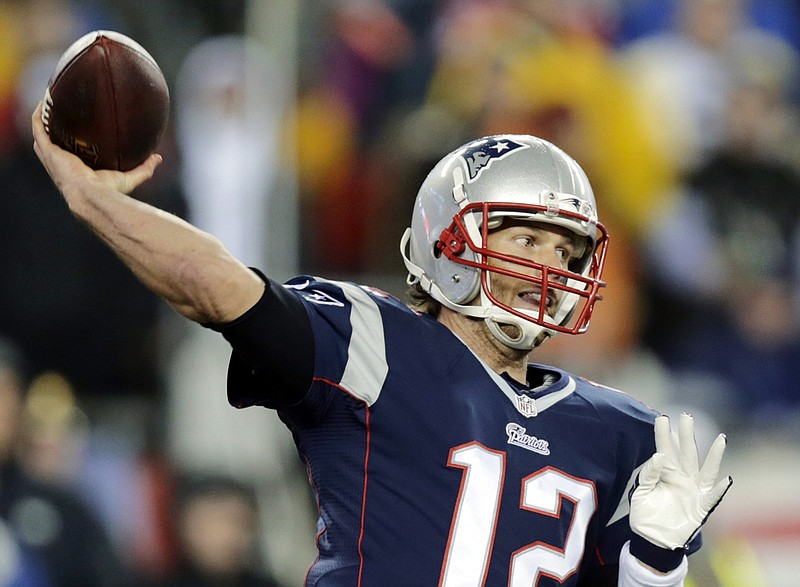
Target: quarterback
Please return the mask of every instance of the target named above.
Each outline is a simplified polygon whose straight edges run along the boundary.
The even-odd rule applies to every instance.
[[[152,175],[161,158],[156,154],[130,172],[93,171],[48,140],[38,108],[32,118],[36,152],[76,218],[97,233],[146,285],[185,317],[220,332],[232,345],[227,385],[229,401],[237,407],[261,406],[276,410],[291,432],[308,473],[319,509],[317,533],[318,556],[307,573],[307,586],[481,587],[610,586],[678,586],[687,574],[687,556],[700,547],[700,529],[732,482],[719,474],[726,438],[719,436],[702,465],[697,455],[691,416],[681,415],[674,441],[669,421],[630,397],[554,367],[528,362],[536,347],[557,333],[584,333],[604,285],[601,278],[609,237],[599,219],[590,182],[576,162],[553,144],[524,134],[480,138],[443,157],[422,184],[401,247],[412,299],[409,305],[371,287],[303,275],[281,285],[232,257],[215,237],[127,195]]]

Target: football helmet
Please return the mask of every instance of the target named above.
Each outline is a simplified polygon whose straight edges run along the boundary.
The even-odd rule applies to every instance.
[[[531,349],[558,332],[577,334],[586,331],[595,303],[601,299],[600,289],[606,285],[601,279],[609,237],[605,228],[598,221],[595,198],[587,176],[573,159],[553,144],[530,135],[495,135],[473,141],[452,152],[439,161],[422,184],[416,200],[411,224],[401,239],[401,251],[409,273],[408,284],[417,284],[433,298],[445,306],[464,315],[485,319],[493,335],[512,348]],[[582,244],[565,267],[553,267],[488,249],[487,242],[489,231],[501,225],[506,218],[551,224],[570,229]],[[517,308],[501,302],[492,292],[491,277],[495,272],[531,283],[539,294],[539,306],[536,310]],[[503,324],[513,325],[517,329],[502,329]]]

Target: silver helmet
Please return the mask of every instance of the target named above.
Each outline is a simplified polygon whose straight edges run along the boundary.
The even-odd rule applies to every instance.
[[[549,142],[529,135],[495,135],[470,142],[444,157],[431,171],[419,189],[410,226],[401,240],[401,251],[409,273],[408,282],[419,287],[446,307],[468,316],[485,319],[492,333],[505,344],[513,348],[530,349],[557,332],[577,334],[586,331],[595,303],[602,298],[599,291],[605,284],[600,280],[609,236],[598,220],[594,195],[586,174],[571,157]],[[486,246],[488,232],[508,217],[556,225],[572,230],[583,244],[566,268],[545,266],[528,260],[497,253]],[[501,302],[491,292],[491,275],[494,271],[535,284],[541,294],[538,310],[515,308]],[[512,262],[528,272],[501,269],[489,263],[494,259]],[[500,325],[514,325],[513,336]],[[547,308],[546,300],[558,300],[555,307]]]

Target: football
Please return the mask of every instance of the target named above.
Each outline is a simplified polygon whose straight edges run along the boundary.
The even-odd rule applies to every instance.
[[[72,44],[59,59],[48,83],[43,102],[42,117],[45,128],[54,143],[76,154],[91,168],[127,171],[135,167],[156,151],[168,121],[170,104],[168,87],[163,74],[155,60],[140,44],[123,34],[112,31],[94,31],[83,36]]]

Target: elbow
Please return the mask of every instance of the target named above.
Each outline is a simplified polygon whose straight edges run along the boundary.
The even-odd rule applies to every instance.
[[[182,297],[169,301],[173,308],[188,319],[201,324],[219,324],[232,321],[243,313],[261,296],[251,292],[255,281],[263,292],[263,282],[246,267],[228,253],[217,240],[217,244],[204,254],[197,256],[180,264],[180,273],[181,289],[184,293]]]
[[[179,272],[180,290],[184,294],[170,301],[172,306],[180,313],[191,320],[201,323],[223,322],[225,292],[231,287],[226,284],[226,273],[222,264],[212,256],[203,256],[202,259],[194,259],[181,263],[181,268]]]

